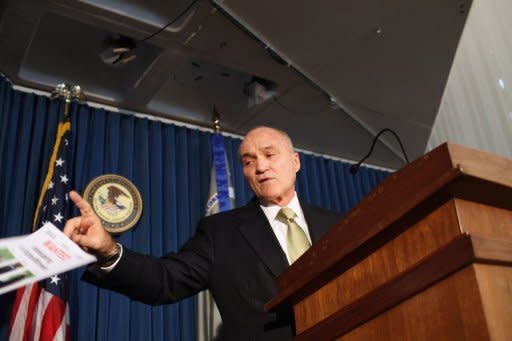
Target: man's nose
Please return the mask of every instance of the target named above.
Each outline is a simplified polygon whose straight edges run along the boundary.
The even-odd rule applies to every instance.
[[[255,162],[256,162],[256,170],[257,174],[259,174],[263,173],[267,170],[268,166],[268,162],[265,159],[261,158],[257,158]]]

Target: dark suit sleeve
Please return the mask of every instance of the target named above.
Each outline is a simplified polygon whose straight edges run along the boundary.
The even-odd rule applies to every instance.
[[[84,274],[83,280],[103,288],[113,290],[128,296],[132,299],[153,305],[172,303],[195,294],[209,286],[209,277],[213,260],[213,244],[208,223],[203,219],[200,223],[195,234],[181,249],[178,253],[170,253],[160,258],[142,255],[128,249],[124,248],[123,255],[114,269],[107,274],[94,266],[90,266]]]

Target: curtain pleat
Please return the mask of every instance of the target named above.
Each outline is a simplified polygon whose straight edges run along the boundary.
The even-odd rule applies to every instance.
[[[208,194],[212,158],[210,133],[149,120],[81,105],[73,104],[71,108],[73,162],[72,181],[73,187],[82,194],[88,182],[98,176],[111,173],[122,175],[134,183],[141,193],[143,201],[143,214],[136,227],[115,238],[125,246],[140,252],[157,256],[179,249],[194,233],[198,221],[203,217]],[[29,233],[38,195],[44,178],[62,108],[62,102],[45,97],[14,90],[5,78],[0,77],[0,182],[0,238]],[[70,299],[72,340],[196,340],[196,306],[195,298],[189,298],[177,304],[154,307],[131,301],[122,295],[100,289],[79,280],[84,269],[72,271],[70,278]],[[296,189],[302,201],[345,213],[386,176],[388,172],[362,167],[357,175],[353,176],[348,173],[349,164],[309,154],[300,154],[302,167],[297,177]],[[243,205],[254,196],[244,178],[238,158],[240,139],[225,137],[225,148],[234,188],[236,206]],[[6,339],[10,315],[12,294],[0,296],[0,339]]]

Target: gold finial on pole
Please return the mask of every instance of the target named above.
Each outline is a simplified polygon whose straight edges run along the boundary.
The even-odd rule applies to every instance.
[[[213,108],[212,120],[214,131],[216,134],[220,133],[221,126],[220,125],[220,117],[219,112],[218,114],[215,104]]]
[[[80,102],[85,102],[85,96],[80,86],[78,85],[71,85],[64,83],[59,83],[52,92],[50,98],[53,99],[58,98],[64,100],[64,115],[67,116],[69,112],[69,108],[70,102],[74,100]]]

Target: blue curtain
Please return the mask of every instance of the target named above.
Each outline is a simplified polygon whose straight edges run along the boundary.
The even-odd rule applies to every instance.
[[[176,250],[193,234],[196,224],[203,215],[208,193],[211,164],[211,134],[201,131],[89,107],[85,105],[72,105],[71,113],[74,159],[72,185],[81,193],[89,181],[102,174],[113,173],[127,177],[137,186],[143,198],[143,214],[138,225],[118,238],[125,246],[143,253],[157,255]],[[0,77],[0,238],[29,233],[37,198],[45,173],[62,108],[62,102],[15,90],[5,78]],[[79,280],[83,269],[71,272],[70,299],[72,340],[143,340],[196,340],[196,301],[190,298],[178,304],[154,307],[134,302],[118,294],[94,287]],[[386,172],[363,167],[355,178],[348,173],[349,164],[316,156],[301,154],[302,167],[297,180],[297,191],[304,201],[345,213],[388,174]],[[226,150],[238,207],[244,205],[253,195],[244,179],[237,155],[240,139],[225,137]],[[0,295],[0,339],[6,339],[8,330],[13,294]]]

